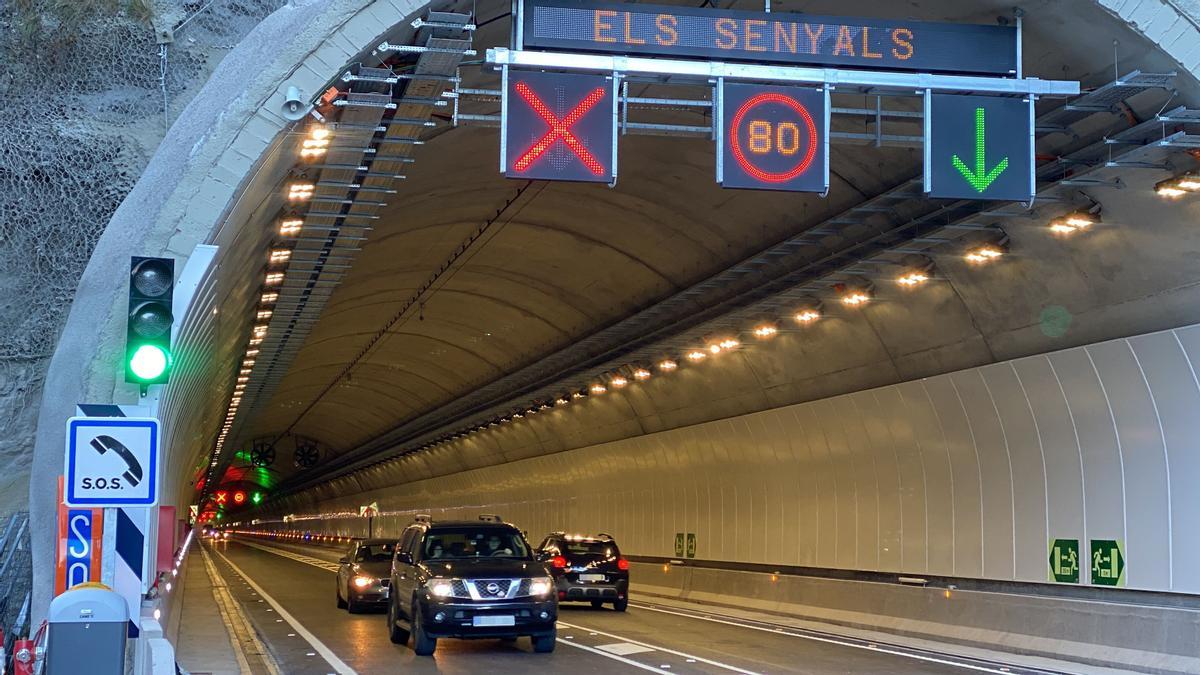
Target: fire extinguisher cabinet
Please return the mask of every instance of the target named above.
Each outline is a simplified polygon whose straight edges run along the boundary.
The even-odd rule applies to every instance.
[[[125,655],[127,634],[128,610],[125,600],[117,593],[100,584],[88,584],[67,591],[52,600],[49,609],[46,660],[46,675],[123,675],[125,667]]]

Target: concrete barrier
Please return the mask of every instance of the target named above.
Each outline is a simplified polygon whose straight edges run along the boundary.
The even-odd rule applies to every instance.
[[[631,595],[668,598],[808,620],[852,628],[1100,666],[1114,666],[1142,672],[1171,673],[1200,673],[1200,659],[1196,655],[1196,645],[1200,643],[1200,607],[1196,601],[1172,598],[1173,606],[1120,601],[1119,591],[1111,600],[1087,600],[1016,593],[992,592],[719,569],[643,562],[631,564]]]

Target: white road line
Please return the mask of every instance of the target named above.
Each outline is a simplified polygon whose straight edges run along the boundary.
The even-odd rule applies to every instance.
[[[579,644],[571,640],[559,638],[556,642],[593,653],[603,657],[617,661],[645,670],[662,673],[662,669],[655,667],[617,655],[613,654],[588,646]]]
[[[272,547],[248,541],[238,541],[243,545],[301,562],[329,571],[336,572],[340,566],[336,563],[282,549]]]
[[[891,649],[883,646],[858,644],[858,643],[791,631],[785,628],[773,628],[675,611],[634,603],[629,604],[645,610],[728,625],[785,636],[855,648],[867,651],[888,654],[933,663],[957,667],[965,669],[1002,675],[1011,675],[1011,670],[1007,669],[993,668]]]
[[[564,622],[560,618],[557,625],[592,632],[636,645],[690,659],[746,675],[760,675],[755,671],[746,670],[738,667],[675,650],[643,642],[619,635],[602,631],[592,627],[587,627]]]
[[[358,675],[356,671],[341,660],[325,645],[309,631],[279,603],[220,551],[212,551],[220,557],[239,575],[264,599],[274,608],[277,614],[289,623],[295,631],[309,643],[328,663],[339,675]]]

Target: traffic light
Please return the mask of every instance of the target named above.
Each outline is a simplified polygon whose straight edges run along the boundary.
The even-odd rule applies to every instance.
[[[174,282],[174,260],[166,258],[135,257],[131,258],[125,363],[125,382],[147,385],[167,383],[172,366],[171,341],[171,330],[173,322],[172,305]]]
[[[246,500],[246,492],[239,490],[233,493],[232,498],[234,504],[239,506],[244,504]]]
[[[261,503],[263,499],[262,493],[258,492],[254,492],[252,496],[251,500],[253,504],[257,505]]]

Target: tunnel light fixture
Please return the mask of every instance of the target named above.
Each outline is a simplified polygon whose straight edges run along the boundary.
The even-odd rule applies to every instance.
[[[268,286],[272,286],[280,284],[284,279],[284,274],[281,272],[270,272],[266,274],[265,283]]]
[[[897,279],[897,283],[906,287],[912,288],[923,284],[929,280],[929,275],[925,272],[917,270],[912,270],[902,273]]]
[[[315,185],[311,183],[296,182],[298,183],[291,183],[288,187],[287,199],[294,201],[306,200],[312,197],[315,190]]]
[[[755,327],[753,331],[754,336],[760,339],[769,339],[778,334],[778,327],[772,323],[762,323]]]
[[[236,379],[238,383],[243,383],[248,381],[249,377],[247,376],[240,376]]]
[[[292,254],[290,249],[275,249],[270,252],[269,257],[269,263],[273,265],[285,263],[289,260]]]
[[[523,413],[517,412],[512,415],[513,420],[514,419],[520,419],[524,417]]]
[[[740,346],[740,341],[736,339],[732,338],[723,338],[718,344],[719,347],[724,350],[729,350],[734,349]]]
[[[639,381],[643,381],[650,378],[652,374],[650,371],[644,368],[638,368],[633,371],[633,377]]]
[[[262,309],[257,311],[256,316],[257,320],[264,320],[268,319],[273,315],[273,311],[269,309]]]
[[[1175,199],[1190,194],[1200,193],[1200,175],[1188,172],[1158,183],[1155,187],[1155,191],[1159,196],[1170,199]]]
[[[243,367],[252,367],[256,362],[256,360],[252,358],[247,358],[242,361]]]
[[[555,400],[555,405],[560,406],[569,404],[570,400],[566,397],[560,396]]]
[[[610,384],[615,387],[623,387],[628,384],[628,380],[624,377],[620,375],[614,375],[610,380]]]
[[[722,346],[718,343],[714,343],[707,346],[707,349],[710,354],[717,355],[722,351]]]
[[[867,293],[855,290],[857,291],[849,291],[842,296],[842,302],[849,306],[860,306],[869,302],[871,298]]]
[[[676,370],[678,367],[678,363],[671,359],[664,359],[658,363],[658,369],[665,372],[670,372]]]
[[[576,400],[584,398],[587,395],[581,391],[577,391],[572,393],[572,399]]]
[[[1049,224],[1049,228],[1051,232],[1061,236],[1069,236],[1086,230],[1100,221],[1099,215],[1085,211],[1078,211],[1053,219]]]
[[[246,357],[253,357],[257,356],[260,352],[260,350],[256,348],[252,348],[247,350],[245,354]]]
[[[256,337],[264,337],[266,334],[269,328],[267,324],[256,324],[252,329],[252,334]]]
[[[590,393],[594,395],[600,395],[606,393],[607,389],[604,385],[599,383],[594,383],[596,384],[591,385],[589,389]]]
[[[326,128],[322,126],[314,126],[310,131],[308,137],[303,140],[300,153],[302,158],[313,158],[322,156],[327,152],[331,139],[331,132]]]
[[[260,304],[273,304],[277,302],[279,295],[275,292],[264,292],[260,299]]]
[[[821,313],[815,309],[802,309],[795,314],[793,318],[799,323],[804,324],[812,323],[821,318]]]
[[[706,358],[707,354],[701,350],[692,350],[687,353],[687,358],[693,362],[697,362],[701,361]],[[719,352],[719,345],[718,350]]]
[[[302,219],[296,218],[288,218],[280,221],[278,229],[280,236],[294,236],[300,233],[304,222]]]
[[[990,263],[1002,257],[1005,253],[1004,248],[998,245],[990,244],[986,244],[968,250],[964,255],[964,259],[971,264],[980,265]]]

